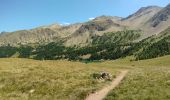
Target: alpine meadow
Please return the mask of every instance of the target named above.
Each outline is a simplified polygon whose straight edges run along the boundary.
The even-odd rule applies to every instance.
[[[109,9],[110,4],[103,7],[104,3],[101,0],[97,6],[97,0],[91,1],[87,0],[82,2],[75,0],[68,1],[40,0],[36,1],[32,0],[24,2],[21,0],[16,1],[4,0],[0,1],[0,6],[2,5],[0,12],[3,16],[0,17],[0,43],[0,100],[170,100],[170,4],[166,4],[163,8],[161,4],[167,0],[148,2],[147,0],[141,1],[123,1],[111,0],[112,3],[115,2]],[[129,7],[129,12],[132,7],[134,12],[135,7],[141,7],[141,8],[132,14],[126,17],[121,17],[121,15],[129,13],[128,8],[124,7],[119,9],[116,5],[124,4],[126,2]],[[40,24],[40,22],[45,23],[53,23],[49,20],[60,20],[58,23],[49,25]],[[73,21],[71,24],[62,21],[60,17],[70,15],[70,18],[66,17],[62,17],[62,19]],[[82,19],[87,16],[99,16],[94,18],[89,17],[89,21],[82,21]],[[30,28],[36,21],[39,25],[35,28]],[[21,25],[25,28],[15,29]],[[109,11],[111,8],[118,10]],[[65,7],[65,3],[68,8],[60,8]],[[109,13],[111,16],[104,15]],[[31,18],[38,18],[38,19],[34,20]],[[45,15],[49,16],[44,19]],[[28,25],[24,26],[24,24],[29,23]],[[141,6],[147,5],[145,8]],[[24,12],[27,8],[27,13]],[[23,17],[20,20],[19,16]],[[81,4],[81,6],[75,4]],[[90,12],[89,9],[93,9]],[[117,14],[114,17],[113,14]],[[59,23],[64,22],[64,24]]]

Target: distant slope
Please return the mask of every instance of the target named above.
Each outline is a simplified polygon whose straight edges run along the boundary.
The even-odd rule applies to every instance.
[[[152,22],[152,26],[155,27],[162,23],[164,21],[168,21],[170,16],[170,4],[168,5],[160,11],[155,15],[153,17],[150,21]]]
[[[78,29],[81,25],[82,24],[76,24],[68,26],[62,26],[55,24],[54,25],[46,26],[39,27],[34,29],[28,30],[23,30],[9,33],[5,33],[0,36],[0,45],[7,45],[9,44],[13,46],[23,45],[32,44],[43,44],[52,42],[56,42],[60,40],[63,40]]]
[[[56,59],[63,59],[76,60],[80,60],[84,59],[83,56],[89,55],[87,59],[86,57],[86,60],[91,60],[110,59],[116,59],[122,57],[127,56],[129,52],[132,48],[134,41],[140,37],[141,33],[140,31],[128,30],[124,31],[122,31],[105,33],[104,35],[100,36],[93,36],[90,45],[82,47],[67,47],[65,46],[61,43],[57,42],[58,43],[53,42],[45,44],[38,45],[34,46],[30,45],[24,45],[17,47],[13,47],[9,45],[0,47],[0,51],[4,51],[2,52],[0,52],[0,57],[15,57],[21,57],[28,58],[41,59],[39,60],[45,59],[49,60]]]
[[[168,5],[164,8],[161,10],[151,18],[148,22],[143,25],[142,30],[144,30],[146,34],[145,38],[146,37],[150,36],[154,34],[158,34],[169,27],[170,25],[170,4]]]
[[[127,30],[125,31],[120,31],[113,33],[114,32],[105,33],[104,35],[100,36],[96,36],[92,37],[93,39],[92,43],[93,45],[102,44],[108,44],[112,43],[123,44],[134,43],[136,39],[137,40],[142,34],[142,32],[141,31],[131,30]]]
[[[124,30],[126,29],[126,27],[117,23],[117,22],[121,20],[121,18],[117,17],[105,16],[101,16],[99,17],[98,17],[93,20],[82,24],[80,28],[75,31],[69,38],[66,42],[65,45],[68,46],[76,45],[83,46],[91,44],[92,40],[93,42],[92,37],[95,36],[102,36],[104,33],[113,32]]]
[[[9,44],[15,46],[22,44],[23,45],[30,44],[34,44],[34,43],[38,44],[42,44],[46,43],[55,42],[59,40],[62,40],[66,46],[72,46],[77,45],[84,46],[89,44],[91,40],[90,41],[91,36],[96,35],[102,35],[107,32],[113,32],[120,31],[125,29],[125,25],[124,27],[116,22],[122,19],[118,17],[104,16],[100,16],[93,20],[83,23],[74,24],[67,26],[61,26],[57,24],[52,25],[48,26],[44,26],[40,27],[30,30],[24,30],[8,33],[6,33],[0,36],[0,45],[7,45]]]
[[[88,45],[83,47],[78,46],[70,47],[64,46],[63,43],[55,42],[33,46],[31,45],[24,45],[16,47],[13,47],[9,45],[0,47],[0,57],[15,57],[30,58],[42,60],[54,60],[58,59],[79,60],[84,60],[88,61],[99,60],[111,60],[120,58],[125,57],[130,55],[134,55],[136,58],[136,60],[147,59],[153,58],[170,54],[170,26],[168,29],[162,32],[158,35],[155,35],[141,41],[135,41],[142,35],[141,31],[131,30],[122,31],[105,33],[104,35],[98,36],[96,35],[91,37],[91,44]]]
[[[147,7],[143,7],[138,10],[138,11],[131,15],[126,18],[122,19],[122,24],[123,24],[130,27],[135,29],[138,28],[139,28],[144,24],[150,19],[163,8],[156,6],[149,6]]]
[[[160,33],[159,35],[155,35],[143,40],[144,41],[139,42],[139,45],[137,45],[138,50],[137,51],[135,55],[136,55],[136,59],[140,60],[143,59],[149,59],[158,57],[166,55],[170,55],[170,27]]]
[[[50,25],[48,26],[44,26],[29,30],[24,30],[13,32],[6,32],[0,35],[0,45],[5,45],[5,46],[9,45],[13,46],[26,45],[38,45],[47,44],[53,42],[61,42],[65,45],[63,46],[71,47],[75,46],[80,47],[88,46],[92,44],[94,37],[99,37],[104,35],[107,33],[114,33],[119,31],[134,30],[141,30],[143,34],[141,34],[137,41],[144,39],[153,35],[158,34],[166,29],[170,26],[170,4],[164,8],[159,7],[157,6],[153,6],[143,7],[133,14],[125,18],[118,17],[112,16],[100,16],[94,19],[87,22],[74,24],[66,26],[62,26],[57,24]],[[123,41],[123,39],[125,37],[121,37]]]
[[[59,35],[58,34],[58,33],[53,30],[52,30],[48,28],[38,28],[40,29],[26,30],[18,31],[10,33],[7,33],[0,37],[0,41],[1,45],[5,44],[3,45],[11,44],[9,45],[25,44],[34,43],[47,42],[51,40],[51,38],[53,38]]]

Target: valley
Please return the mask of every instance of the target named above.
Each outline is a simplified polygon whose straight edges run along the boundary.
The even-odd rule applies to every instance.
[[[38,2],[34,10],[29,8],[29,12],[34,12],[35,15],[27,15],[21,14],[23,18],[27,17],[23,20],[14,19],[11,23],[12,18],[11,15],[8,23],[3,23],[9,20],[1,20],[2,24],[1,30],[16,29],[13,27],[19,25],[23,22],[30,22],[25,30],[23,25],[21,30],[8,32],[2,31],[0,34],[0,100],[92,100],[166,100],[170,100],[170,3],[163,7],[154,5],[142,7],[137,11],[135,7],[135,12],[126,17],[112,16],[104,15],[91,18],[83,23],[82,18],[73,17],[69,16],[62,17],[62,19],[68,20],[72,17],[72,23],[62,22],[64,23],[39,26],[42,24],[35,24],[40,27],[30,28],[35,21],[41,21],[44,23],[51,23],[51,18],[55,23],[57,18],[53,18],[55,14],[58,19],[65,13],[72,15],[71,13],[76,13],[76,15],[83,14],[80,16],[86,16],[87,11],[82,13],[82,10],[78,13],[70,10],[78,5],[69,8],[69,11],[61,12],[62,10],[68,8],[64,6],[59,12],[53,10],[51,17],[47,17],[51,10],[48,11],[43,18],[31,20],[25,20],[40,16],[48,8],[46,4],[41,8],[36,7],[42,5]],[[60,7],[60,3],[57,2],[53,7],[49,6],[50,10],[52,8]],[[84,9],[81,1],[82,6],[75,10]],[[122,12],[119,13],[126,13],[127,8]],[[5,29],[4,26],[12,26]],[[9,16],[3,17],[8,19]],[[76,20],[79,23],[75,23],[75,18]],[[55,5],[59,3],[59,7]],[[61,16],[56,14],[61,13]],[[32,0],[28,0],[29,3]],[[41,10],[37,12],[33,11]]]

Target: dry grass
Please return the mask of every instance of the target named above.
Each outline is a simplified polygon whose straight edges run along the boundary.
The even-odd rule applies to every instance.
[[[90,93],[100,88],[104,85],[110,82],[107,81],[103,81],[103,82],[98,81],[91,76],[94,73],[102,71],[107,71],[113,74],[113,78],[117,71],[118,70],[113,70],[111,67],[102,65],[98,66],[98,64],[86,64],[78,62],[60,61],[40,61],[25,59],[21,59],[11,58],[9,59],[0,59],[0,100],[5,99],[10,100],[8,99],[14,100],[12,99],[21,100],[25,100],[29,99],[32,100],[36,99],[37,100],[41,99],[48,100],[55,100],[53,99],[62,100],[80,100],[84,98]]]
[[[80,62],[58,61],[41,61],[26,59],[9,58],[7,59],[0,59],[0,100],[40,100],[38,99],[46,100],[81,100],[85,98],[88,94],[97,90],[110,82],[106,81],[98,81],[94,79],[91,75],[94,73],[102,71],[107,71],[113,74],[113,78],[121,69],[129,69],[130,71],[129,73],[119,86],[112,91],[110,93],[106,98],[106,100],[138,100],[136,99],[145,100],[166,100],[170,99],[170,56],[166,56],[155,59],[139,61],[130,61],[131,57],[126,58],[113,61],[98,62],[94,62],[86,64]]]

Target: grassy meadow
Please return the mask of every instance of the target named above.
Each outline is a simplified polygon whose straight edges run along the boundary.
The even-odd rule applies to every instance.
[[[11,58],[0,59],[0,99],[3,100],[40,100],[38,99],[45,100],[83,100],[88,94],[100,89],[104,86],[110,83],[110,81],[100,81],[93,78],[91,74],[97,73],[102,71],[106,71],[112,73],[114,79],[117,74],[118,74],[120,70],[129,69],[129,72],[121,84],[108,94],[108,96],[104,99],[109,100],[166,100],[170,99],[170,56],[163,57],[157,58],[156,59],[137,61],[129,61],[133,57],[129,57],[112,61],[96,62],[87,63],[78,62],[74,62],[59,60],[47,61],[43,61],[27,59]]]
[[[109,93],[105,100],[170,100],[170,56],[164,56],[166,57],[162,57],[148,60],[138,61],[132,61],[132,62],[127,59],[125,60],[117,60],[116,63],[117,64],[124,66],[132,66],[135,68],[132,68],[121,84]]]
[[[114,79],[115,76],[119,71],[115,69],[115,71],[112,67],[108,66],[101,65],[97,63],[95,64],[87,64],[78,62],[60,61],[42,61],[27,59],[9,58],[7,59],[0,59],[0,99],[3,100],[41,100],[80,100],[85,98],[88,94],[97,90],[104,86],[104,85],[109,84],[110,81],[101,81],[97,80],[92,77],[92,74],[96,73],[100,73],[102,71],[106,71],[110,73],[112,73]]]

